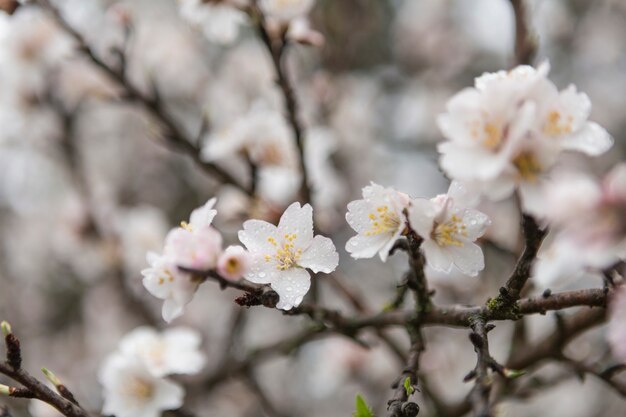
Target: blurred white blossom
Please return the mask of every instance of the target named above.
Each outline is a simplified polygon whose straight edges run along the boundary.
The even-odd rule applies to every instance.
[[[546,219],[554,229],[555,235],[551,244],[542,252],[534,270],[535,279],[541,286],[549,285],[560,278],[572,278],[586,269],[599,270],[610,267],[620,260],[626,259],[626,164],[622,163],[613,168],[603,181],[599,182],[580,174],[564,174],[554,179],[544,191],[548,209]]]
[[[102,412],[107,415],[114,415],[120,417],[159,417],[164,410],[178,409],[183,404],[184,390],[179,384],[154,376],[146,367],[143,362],[139,361],[135,357],[114,352],[103,364],[99,373],[99,379],[104,389],[104,403]]]
[[[156,377],[161,377],[173,374],[195,374],[201,371],[206,361],[205,355],[199,350],[201,343],[201,335],[192,329],[181,327],[170,328],[160,333],[153,328],[144,326],[135,329],[129,333],[120,341],[119,350],[122,354],[131,356],[142,362],[150,373]]]
[[[179,0],[179,8],[181,16],[186,20],[201,29],[208,40],[220,44],[230,44],[234,42],[238,36],[241,24],[242,25],[246,22],[247,18],[244,12],[238,9],[227,1],[209,2],[204,2],[200,0]]]

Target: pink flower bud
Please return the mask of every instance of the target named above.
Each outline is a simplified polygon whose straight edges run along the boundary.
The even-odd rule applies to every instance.
[[[217,263],[217,269],[219,274],[223,277],[232,280],[237,280],[243,277],[248,272],[250,265],[250,255],[242,246],[237,245],[233,246],[229,246],[220,256]]]

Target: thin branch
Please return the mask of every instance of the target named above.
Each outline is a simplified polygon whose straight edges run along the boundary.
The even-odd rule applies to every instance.
[[[80,51],[98,68],[123,88],[127,98],[141,104],[145,110],[165,128],[165,140],[175,149],[190,156],[199,167],[223,183],[232,185],[247,194],[251,195],[251,190],[228,172],[216,164],[204,161],[200,158],[200,149],[193,144],[193,139],[188,137],[178,125],[176,121],[166,112],[162,103],[157,94],[152,97],[147,96],[134,86],[126,76],[124,70],[117,70],[110,66],[99,57],[95,53],[80,34],[66,21],[59,11],[46,0],[35,0],[39,5],[52,15],[58,25],[78,43]]]
[[[539,342],[529,347],[507,362],[506,367],[513,369],[524,369],[538,364],[547,359],[559,357],[564,347],[573,339],[587,330],[600,324],[606,320],[606,309],[594,309],[592,310],[582,310],[567,318],[563,318],[558,331],[554,332]]]
[[[255,24],[258,33],[261,40],[266,47],[270,54],[276,75],[277,79],[276,81],[282,93],[285,103],[287,114],[287,119],[293,133],[298,153],[301,173],[300,196],[303,203],[311,202],[311,190],[309,182],[309,174],[307,169],[304,140],[304,130],[298,114],[299,108],[293,87],[284,60],[285,53],[288,42],[286,36],[287,32],[286,27],[281,33],[279,39],[273,39],[268,30],[265,17],[263,13],[254,0],[249,10],[250,17]]]
[[[58,410],[59,412],[68,417],[90,417],[86,411],[74,404],[69,400],[54,392],[44,384],[33,377],[23,369],[13,369],[8,363],[0,362],[0,373],[5,375],[24,386],[27,390],[33,394],[33,398],[40,400],[47,403]]]
[[[524,214],[522,217],[522,228],[524,232],[525,246],[524,250],[516,265],[512,274],[507,281],[504,287],[501,288],[494,309],[500,310],[504,310],[509,308],[519,299],[523,288],[530,277],[533,265],[535,261],[540,247],[548,231],[540,228],[533,217]]]
[[[492,403],[490,397],[492,386],[492,379],[490,375],[490,371],[503,372],[503,367],[496,362],[492,357],[489,351],[488,337],[487,333],[492,327],[485,322],[484,318],[477,316],[473,322],[472,329],[473,330],[470,334],[470,340],[474,346],[475,351],[477,355],[477,363],[474,369],[465,377],[465,381],[475,379],[475,384],[469,395],[472,405],[473,412],[476,417],[493,417]]]
[[[531,65],[537,52],[538,44],[537,46],[536,36],[531,31],[527,14],[527,5],[525,0],[510,0],[513,9],[515,21],[515,57],[516,65]]]
[[[626,397],[626,384],[613,379],[616,374],[624,370],[625,365],[621,364],[616,367],[614,366],[604,369],[599,369],[595,366],[569,358],[564,355],[560,358],[560,361],[569,367],[582,377],[585,373],[591,375],[602,381],[611,388],[623,397]]]

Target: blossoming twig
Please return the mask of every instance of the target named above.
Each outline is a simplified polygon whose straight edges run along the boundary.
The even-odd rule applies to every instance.
[[[8,325],[3,321],[3,333],[7,333],[5,336],[7,351],[7,361],[0,363],[0,373],[21,384],[23,388],[8,387],[7,395],[12,397],[33,398],[46,402],[67,417],[90,417],[87,412],[72,401],[54,392],[44,384],[33,377],[27,372],[21,368],[21,361],[17,362],[15,360],[16,355],[21,358],[19,341],[10,330],[10,326],[6,331]],[[75,398],[70,394],[71,398]]]

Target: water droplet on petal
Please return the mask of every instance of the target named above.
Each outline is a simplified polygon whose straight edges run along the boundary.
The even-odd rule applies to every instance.
[[[266,275],[266,273],[264,272],[259,272],[258,275],[260,278],[264,278]]]

